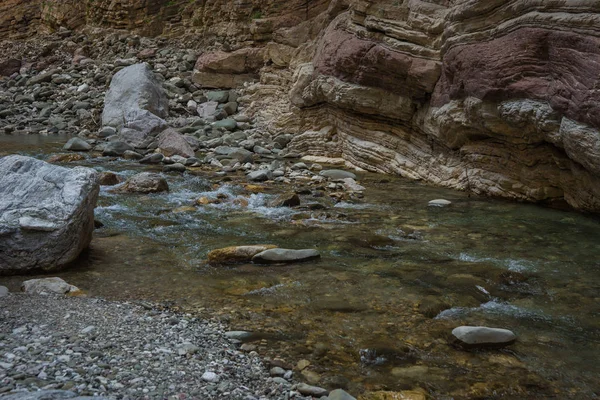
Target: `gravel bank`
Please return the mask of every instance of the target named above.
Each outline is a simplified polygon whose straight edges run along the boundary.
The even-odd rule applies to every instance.
[[[49,295],[11,294],[0,299],[0,391],[5,394],[10,391],[48,389],[61,389],[70,390],[80,395],[103,396],[113,399],[288,399],[293,384],[271,379],[256,352],[244,353],[237,350],[237,345],[225,338],[223,324],[201,320],[188,315],[149,309],[136,304],[112,302],[94,298],[68,298]]]

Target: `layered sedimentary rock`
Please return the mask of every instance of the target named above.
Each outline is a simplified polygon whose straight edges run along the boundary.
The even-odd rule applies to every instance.
[[[587,1],[515,1],[411,1],[402,3],[391,1],[355,1],[332,21],[315,42],[314,58],[296,70],[289,100],[300,109],[290,114],[279,113],[280,121],[296,122],[297,133],[291,145],[299,152],[314,155],[343,157],[351,164],[369,170],[398,174],[476,193],[552,203],[566,202],[577,208],[600,211],[600,125],[598,121],[600,34],[595,28],[600,18],[600,3]],[[272,130],[281,129],[283,123],[272,123]]]
[[[600,3],[592,0],[294,0],[285,2],[251,0],[241,3],[230,0],[184,1],[132,0],[128,2],[102,0],[78,2],[50,0],[35,14],[32,3],[6,0],[5,28],[7,37],[32,32],[31,24],[41,25],[40,30],[87,25],[124,29],[140,34],[176,36],[186,34],[201,52],[193,78],[198,85],[230,87],[257,80],[240,100],[261,126],[275,135],[293,132],[292,151],[316,156],[343,157],[348,164],[374,171],[393,173],[475,193],[548,203],[567,204],[585,210],[600,211],[600,116],[598,112],[600,61]]]

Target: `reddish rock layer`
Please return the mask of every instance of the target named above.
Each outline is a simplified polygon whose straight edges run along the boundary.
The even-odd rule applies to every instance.
[[[443,71],[432,101],[433,106],[442,106],[451,100],[462,99],[471,96],[488,101],[499,101],[524,98],[546,101],[556,110],[571,118],[600,128],[600,65],[600,39],[571,32],[551,31],[546,29],[522,28],[498,38],[486,42],[456,46],[448,50],[443,59]]]

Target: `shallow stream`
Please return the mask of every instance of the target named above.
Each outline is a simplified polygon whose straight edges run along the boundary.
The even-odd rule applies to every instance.
[[[600,397],[600,224],[597,218],[577,213],[485,198],[469,197],[464,193],[436,188],[397,177],[359,173],[359,182],[367,188],[361,201],[330,203],[325,199],[302,195],[303,204],[320,204],[292,209],[268,207],[270,199],[291,187],[273,186],[264,193],[251,193],[244,188],[241,174],[229,181],[205,170],[188,175],[165,174],[171,189],[168,194],[145,195],[113,195],[103,186],[95,216],[105,226],[96,231],[91,247],[74,268],[56,274],[91,295],[115,299],[166,302],[177,308],[227,320],[233,330],[257,331],[255,345],[262,356],[281,358],[293,365],[302,358],[311,361],[308,376],[320,375],[319,386],[345,387],[355,395],[364,390],[398,390],[423,388],[435,399],[469,398],[588,399]],[[212,249],[243,244],[274,244],[286,248],[317,248],[323,257],[318,261],[285,266],[238,265],[229,267],[208,267],[205,254]],[[458,325],[482,325],[512,329],[518,336],[518,342],[504,350],[464,351],[449,345],[449,332]],[[43,158],[60,151],[67,137],[33,135],[29,136],[0,136],[0,155],[20,153]],[[105,158],[90,158],[70,165],[82,165],[127,176],[153,167]],[[15,291],[26,277],[1,277],[0,282]],[[427,207],[429,199],[445,198],[454,202],[447,208]],[[193,206],[199,197],[224,198],[220,204]]]

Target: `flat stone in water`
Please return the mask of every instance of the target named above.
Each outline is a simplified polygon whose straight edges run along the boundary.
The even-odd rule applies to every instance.
[[[320,387],[314,386],[309,385],[304,383],[301,383],[297,385],[297,389],[301,394],[311,396],[317,397],[326,396],[329,392],[325,389]]]
[[[328,400],[356,400],[356,398],[352,396],[343,390],[341,389],[335,389],[329,393]]]
[[[268,249],[276,248],[276,245],[250,245],[246,246],[232,246],[211,251],[207,255],[209,263],[213,264],[228,263],[250,262],[253,256]]]
[[[506,329],[483,327],[485,326],[460,326],[452,330],[452,335],[457,339],[459,344],[466,347],[502,347],[514,343],[516,339],[516,335],[511,331]]]
[[[437,199],[429,201],[428,206],[439,207],[445,207],[451,204],[452,204],[452,202],[444,199]]]
[[[253,262],[258,263],[285,263],[300,262],[315,259],[320,257],[319,252],[313,249],[306,249],[298,250],[277,248],[275,249],[269,249],[255,255],[252,259]]]
[[[0,297],[4,297],[4,296],[8,295],[9,291],[7,287],[3,286],[0,286]]]
[[[323,176],[334,180],[341,179],[349,178],[356,179],[356,175],[354,173],[342,170],[332,169],[330,170],[322,170],[318,175]]]

